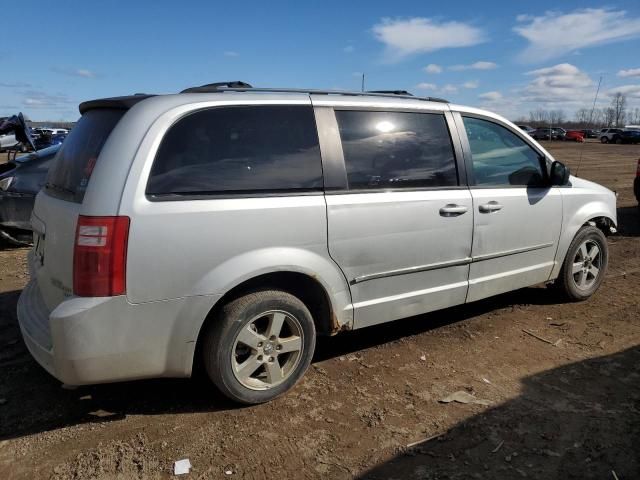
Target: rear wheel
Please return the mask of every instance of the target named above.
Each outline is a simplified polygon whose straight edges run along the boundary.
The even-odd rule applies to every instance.
[[[616,137],[615,139],[615,143],[618,144],[622,144],[623,142],[621,137]]]
[[[571,244],[569,248],[560,273],[555,285],[565,297],[572,301],[582,301],[593,295],[603,281],[608,263],[608,246],[604,235],[597,227],[587,226],[580,229]]]
[[[311,315],[305,304],[296,297],[286,292],[277,290],[264,290],[247,294],[224,305],[205,334],[203,345],[204,364],[209,377],[223,394],[235,401],[247,404],[255,404],[269,401],[291,389],[302,376],[310,364],[315,346],[315,326]]]
[[[602,137],[601,138],[601,143],[605,144],[608,143],[608,138],[604,136]]]

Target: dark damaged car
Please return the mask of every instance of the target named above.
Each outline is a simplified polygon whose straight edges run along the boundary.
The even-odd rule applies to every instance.
[[[32,238],[30,219],[36,195],[44,185],[49,167],[59,149],[63,138],[49,138],[44,141],[40,139],[36,142],[31,136],[21,113],[3,120],[0,124],[0,134],[13,135],[20,144],[35,152],[15,158],[5,163],[0,165],[0,238],[14,244],[29,244]]]
[[[13,244],[25,245],[31,242],[32,236],[30,222],[30,218],[36,196],[45,183],[48,170],[57,152],[61,148],[58,144],[17,158],[5,164],[0,164],[0,238]]]

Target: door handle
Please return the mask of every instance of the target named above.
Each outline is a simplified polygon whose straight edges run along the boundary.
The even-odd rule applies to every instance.
[[[462,215],[468,211],[468,208],[465,206],[454,204],[447,204],[439,210],[440,215],[446,217],[450,217]]]
[[[501,210],[504,206],[495,201],[491,201],[487,203],[479,205],[479,211],[482,213],[490,213],[492,212]]]

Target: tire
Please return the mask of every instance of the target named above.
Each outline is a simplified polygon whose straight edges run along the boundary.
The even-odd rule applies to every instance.
[[[623,143],[623,142],[622,138],[619,137],[615,139],[615,143],[619,145]]]
[[[608,248],[606,237],[598,228],[591,226],[581,227],[570,245],[565,258],[559,275],[554,284],[563,296],[570,301],[584,301],[594,294],[604,279],[608,263]],[[595,245],[598,249],[597,254],[592,249]],[[598,271],[594,276],[594,267]]]
[[[601,143],[605,144],[608,143],[608,138],[603,136],[602,138],[601,136]]]
[[[205,369],[210,379],[223,394],[234,401],[245,404],[257,404],[269,401],[290,390],[304,374],[310,364],[315,349],[316,335],[314,322],[310,312],[303,302],[289,293],[278,290],[263,290],[253,292],[231,301],[220,309],[205,333],[202,350]]]

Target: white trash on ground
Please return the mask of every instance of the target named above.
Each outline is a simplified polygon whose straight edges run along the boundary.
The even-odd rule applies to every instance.
[[[178,475],[187,474],[189,473],[192,466],[189,459],[181,459],[183,460],[176,461],[174,464],[174,475]]]

